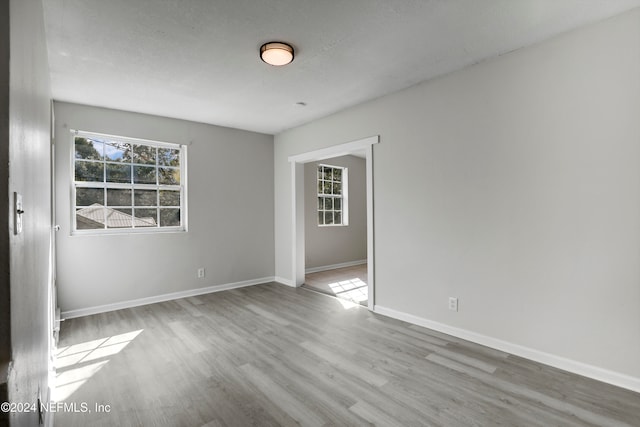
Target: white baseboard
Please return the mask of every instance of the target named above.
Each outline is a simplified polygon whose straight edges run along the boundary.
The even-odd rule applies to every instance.
[[[132,300],[73,310],[65,311],[60,314],[63,319],[68,319],[80,317],[128,308],[183,298],[249,286],[266,283],[274,281],[274,276],[255,279],[226,284],[188,290],[148,297]]]
[[[282,277],[276,276],[274,279],[274,281],[292,287],[296,287],[295,283],[293,281]]]
[[[640,378],[635,377],[580,362],[512,343],[466,330],[416,316],[381,306],[375,305],[373,312],[437,331],[489,347],[557,368],[583,376],[637,392],[640,392]]]
[[[313,273],[317,272],[330,270],[347,267],[361,265],[367,263],[367,259],[362,259],[364,260],[359,260],[330,265],[308,268],[305,271],[305,273]]]

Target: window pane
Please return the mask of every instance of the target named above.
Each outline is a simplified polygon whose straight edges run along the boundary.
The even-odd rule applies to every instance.
[[[318,181],[318,194],[323,194],[323,190],[324,186],[323,181]]]
[[[157,209],[135,209],[135,214],[134,223],[136,228],[143,227],[157,227]]]
[[[157,190],[142,190],[134,189],[134,202],[135,206],[157,206]]]
[[[181,186],[182,149],[176,145],[164,145],[160,147],[146,141],[87,134],[74,135],[74,179],[75,185],[72,207],[76,213],[76,230],[99,230],[146,227],[181,227],[181,211],[183,203],[183,190]]]
[[[129,189],[107,189],[107,206],[131,206],[132,203],[131,196],[132,191]],[[131,214],[130,210],[128,214]]]
[[[140,166],[134,165],[134,183],[151,184],[156,184],[156,167]]]
[[[332,210],[333,208],[333,202],[332,198],[325,198],[325,202],[324,207],[325,210]]]
[[[75,181],[96,182],[104,182],[104,164],[99,162],[88,162],[79,160],[75,160]]]
[[[94,141],[86,138],[80,137],[75,137],[75,159],[82,159],[101,160],[103,159],[104,147],[102,142],[98,141]]]
[[[336,211],[335,213],[334,211],[334,223],[337,224],[342,224],[341,212],[340,211]]]
[[[158,164],[168,166],[180,166],[180,151],[175,149],[168,149],[158,148]]]
[[[324,198],[320,197],[318,197],[317,209],[323,209],[324,205]]]
[[[131,162],[131,148],[129,144],[112,141],[107,141],[104,146],[105,156],[107,161],[122,162]]]
[[[332,180],[332,168],[328,167],[325,167],[324,170],[324,179],[327,180]]]
[[[323,225],[324,223],[324,213],[323,211],[319,211],[318,214],[318,223],[319,225]]]
[[[106,166],[106,181],[116,183],[131,183],[131,165],[108,164]]]
[[[180,191],[161,190],[160,193],[160,206],[180,206]]]
[[[140,164],[151,164],[156,165],[156,149],[157,148],[143,145],[133,145],[133,162]]]
[[[341,206],[342,199],[340,198],[334,198],[334,202],[333,202],[335,211],[336,210],[340,210],[342,209]]]
[[[334,169],[333,172],[333,180],[339,182],[342,180],[342,169]]]
[[[116,209],[106,208],[106,220],[107,228],[132,228],[132,222],[133,218],[131,214],[132,209],[120,208],[122,209]]]
[[[325,219],[324,223],[328,225],[331,224],[333,224],[333,213],[331,212],[325,212],[324,221]]]
[[[318,166],[317,171],[317,179],[319,180],[323,178],[323,168],[322,166]]]
[[[99,229],[104,229],[105,220],[104,216],[105,216],[104,208],[101,206],[91,206],[93,207],[82,208],[76,210],[76,225],[78,230]]]
[[[325,180],[324,185],[324,189],[323,194],[332,194],[332,185],[330,182],[326,182]]]
[[[95,204],[104,205],[104,189],[100,188],[76,188],[76,206],[80,207],[85,206],[89,206]]]
[[[160,209],[160,227],[167,226],[180,226],[180,209]]]
[[[333,183],[333,194],[341,195],[342,193],[342,184],[340,183]]]
[[[176,185],[180,184],[180,170],[178,169],[158,168],[159,176],[159,183],[167,185]]]

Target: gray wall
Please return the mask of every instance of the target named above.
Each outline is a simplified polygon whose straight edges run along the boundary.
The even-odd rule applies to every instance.
[[[640,378],[640,125],[640,9],[609,20],[574,31],[538,45],[526,48],[285,132],[275,137],[276,233],[276,275],[291,280],[291,192],[289,156],[377,134],[381,137],[373,152],[375,235],[376,305],[632,377]],[[460,312],[447,311],[447,297],[459,297]]]
[[[10,317],[11,365],[8,375],[8,401],[36,404],[39,389],[43,399],[47,399],[49,349],[48,340],[51,330],[49,313],[51,211],[50,182],[50,93],[48,64],[45,41],[42,2],[37,0],[13,0],[2,2],[2,20],[9,12],[10,32],[10,63],[7,71],[5,45],[2,49],[2,91],[5,95],[0,98],[3,105],[0,119],[2,160],[0,180],[3,214],[9,216],[9,223],[0,228],[2,247],[0,251],[2,262],[0,283],[3,288],[1,308],[4,316],[6,312],[6,286],[10,283]],[[24,210],[24,231],[21,235],[13,236],[13,191],[23,194]],[[38,425],[37,413],[12,413],[10,419],[12,426]],[[10,281],[7,274],[7,236],[9,241],[9,261]],[[8,99],[6,96],[6,80],[8,70],[10,79]],[[3,318],[3,336],[6,331]],[[3,347],[7,340],[4,336],[2,341]],[[10,107],[6,115],[6,102]],[[6,154],[7,148],[9,156],[7,165]],[[7,182],[7,166],[10,176]],[[7,117],[9,131],[7,140]],[[7,42],[3,34],[2,43]]]
[[[134,113],[56,102],[56,215],[61,228],[57,238],[59,303],[63,312],[201,288],[274,276],[273,193],[273,136]],[[74,129],[184,144],[188,144],[188,233],[174,233],[70,236],[71,220],[70,205],[72,136],[69,129]],[[200,267],[206,268],[206,277],[198,280],[196,270]],[[106,262],[116,265],[105,269]]]
[[[366,215],[366,160],[353,156],[343,156],[324,160],[320,162],[305,163],[305,260],[306,268],[323,267],[353,261],[365,260],[367,256]],[[319,227],[317,217],[317,168],[319,164],[348,167],[348,176],[349,222],[348,226],[334,227]]]

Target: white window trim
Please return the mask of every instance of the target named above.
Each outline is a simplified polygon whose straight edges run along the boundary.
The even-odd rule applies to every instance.
[[[143,234],[182,233],[188,231],[187,210],[188,206],[187,199],[187,146],[183,144],[165,142],[93,132],[71,129],[70,169],[71,225],[71,236],[81,236]],[[100,138],[122,143],[139,144],[161,148],[180,149],[180,185],[144,184],[81,182],[75,182],[75,137]],[[134,188],[147,189],[171,189],[180,188],[181,195],[180,212],[181,226],[126,228],[111,228],[78,230],[76,220],[76,190],[77,186],[85,188],[115,188],[130,189]]]
[[[342,223],[338,224],[317,224],[318,227],[345,227],[349,225],[349,210],[348,187],[348,168],[346,167],[321,163],[316,166],[319,167],[329,167],[335,169],[342,169],[342,179],[341,183],[342,187],[342,195],[335,195],[321,194],[317,192],[317,186],[319,179],[317,175],[317,167],[316,170],[316,189],[317,197],[325,197],[340,198],[342,207],[341,211]],[[317,212],[321,210],[316,206],[316,222],[318,222]]]

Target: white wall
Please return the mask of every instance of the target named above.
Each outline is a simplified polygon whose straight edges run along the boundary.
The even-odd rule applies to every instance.
[[[366,160],[352,155],[327,159],[320,162],[312,162],[305,164],[305,260],[306,268],[324,267],[347,262],[366,260],[367,256],[366,189]],[[348,226],[334,227],[319,227],[317,215],[317,168],[319,164],[348,167],[348,187],[349,221]]]
[[[184,121],[119,111],[56,102],[56,174],[57,220],[62,229],[58,234],[58,281],[60,306],[63,312],[207,287],[265,278],[270,279],[274,276],[273,193],[273,136]],[[188,144],[188,233],[176,233],[70,236],[71,220],[70,205],[72,136],[69,129],[74,129],[184,144]],[[206,268],[206,278],[197,280],[196,270],[200,267]],[[109,263],[115,267],[105,267]]]
[[[291,279],[291,193],[289,156],[378,134],[382,142],[374,147],[374,183],[376,306],[447,325],[620,374],[640,388],[640,183],[640,9],[356,107],[275,136],[276,234],[276,275]],[[447,297],[459,297],[460,312],[447,311]]]
[[[3,289],[2,298],[10,298],[8,312],[5,299],[2,305],[3,317],[10,312],[10,335],[11,363],[8,374],[8,401],[35,404],[40,390],[42,399],[47,399],[49,350],[48,339],[52,331],[49,314],[51,209],[50,184],[50,97],[49,74],[45,40],[42,2],[38,0],[12,0],[1,2],[3,20],[9,18],[9,35],[3,34],[3,51],[9,37],[10,54],[9,69],[4,57],[2,62],[3,106],[2,122],[2,160],[0,181],[3,212],[1,216],[10,219],[1,230],[3,246],[0,254],[2,261],[0,284]],[[13,235],[13,191],[23,194],[23,233]],[[10,413],[10,425],[17,426],[38,425],[38,413]],[[6,243],[8,239],[10,256],[7,264]],[[3,322],[2,334],[6,334],[8,325]],[[6,85],[7,74],[9,78],[8,92]],[[10,285],[10,295],[4,293]],[[5,269],[8,263],[10,276]],[[3,337],[3,345],[8,341]],[[8,123],[8,142],[6,131]]]
[[[11,205],[9,197],[9,119],[10,65],[10,51],[9,0],[0,0],[0,15],[0,141],[0,207],[3,213],[0,217],[0,365],[0,372],[2,376],[0,380],[0,399],[6,399],[6,367],[9,363],[11,358],[10,347],[10,264],[10,238],[9,221]]]

